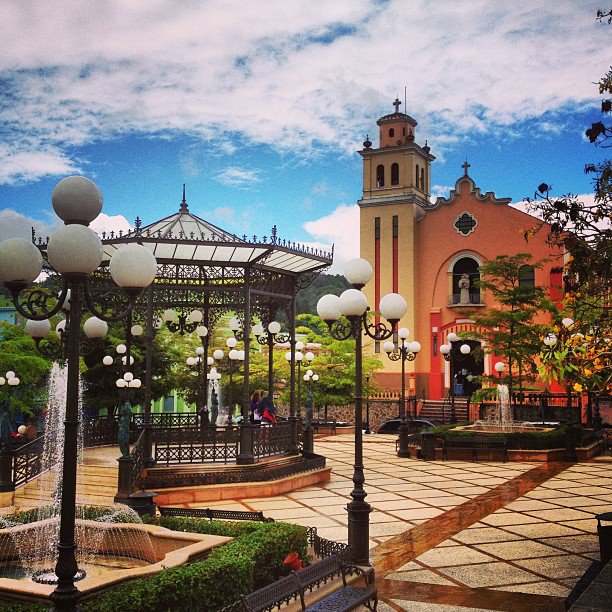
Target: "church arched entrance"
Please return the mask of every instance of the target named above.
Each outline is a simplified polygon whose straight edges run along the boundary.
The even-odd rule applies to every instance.
[[[457,345],[468,344],[471,350],[468,355],[463,355],[455,361],[453,374],[455,389],[455,396],[468,397],[478,389],[482,387],[480,379],[484,372],[484,357],[481,350],[475,350],[481,348],[480,342],[472,340],[461,340],[452,344]]]

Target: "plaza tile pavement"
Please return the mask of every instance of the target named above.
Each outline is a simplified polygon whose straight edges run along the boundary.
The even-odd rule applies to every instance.
[[[364,451],[367,499],[374,509],[370,516],[370,544],[374,559],[383,559],[384,574],[378,573],[382,609],[445,612],[473,610],[564,610],[563,601],[593,560],[598,559],[595,514],[612,510],[612,463],[551,464],[451,461],[429,462],[396,458],[394,440],[386,436],[365,436]],[[353,453],[352,436],[339,436],[316,440],[316,452],[325,455],[332,470],[330,482],[271,498],[247,499],[197,505],[222,509],[263,510],[266,517],[317,528],[322,537],[347,542],[346,504],[350,501]],[[394,567],[392,558],[404,560]]]

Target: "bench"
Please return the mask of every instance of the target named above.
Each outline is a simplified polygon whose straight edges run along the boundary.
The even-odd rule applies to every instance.
[[[377,609],[377,589],[369,587],[369,577],[363,569],[346,563],[341,556],[337,554],[325,558],[320,561],[287,576],[242,598],[242,604],[244,612],[270,612],[276,608],[299,598],[302,611],[319,612],[326,610],[348,611],[364,605],[373,612]],[[317,602],[307,606],[305,599],[307,593],[340,575],[344,586]],[[366,587],[357,587],[347,584],[346,576],[351,574],[357,574],[363,576],[366,581]]]
[[[505,436],[477,436],[450,436],[445,440],[443,448],[443,456],[445,460],[448,459],[448,449],[468,451],[471,451],[473,461],[478,461],[478,454],[487,452],[490,454],[494,452],[502,452],[504,462],[508,462],[508,455],[507,440]]]
[[[173,516],[199,518],[205,518],[210,520],[217,519],[234,521],[239,520],[255,521],[267,523],[271,522],[275,522],[273,518],[265,517],[262,511],[258,512],[219,510],[214,510],[209,508],[203,509],[197,509],[174,507],[162,507],[159,508],[161,516]]]

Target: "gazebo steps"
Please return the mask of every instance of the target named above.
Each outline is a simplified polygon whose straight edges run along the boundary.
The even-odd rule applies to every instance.
[[[447,423],[450,421],[451,407],[449,401],[439,400],[424,400],[418,416],[424,419],[433,419]],[[466,422],[468,419],[468,402],[467,398],[455,398],[455,412],[458,422]]]

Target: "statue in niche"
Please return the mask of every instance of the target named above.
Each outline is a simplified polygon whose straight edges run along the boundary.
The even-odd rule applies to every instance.
[[[212,387],[211,394],[211,398],[210,402],[211,406],[211,411],[210,420],[211,424],[216,425],[218,417],[219,403],[218,395],[214,386]]]
[[[0,445],[3,447],[10,447],[12,440],[11,436],[12,428],[9,409],[10,405],[8,398],[0,404]]]
[[[463,273],[458,283],[458,286],[460,290],[460,297],[459,304],[470,304],[469,287],[470,289],[470,279],[468,273]]]
[[[130,403],[126,401],[122,404],[120,411],[119,422],[118,443],[122,458],[130,458],[130,447],[129,443],[130,437],[130,429],[132,412]]]

